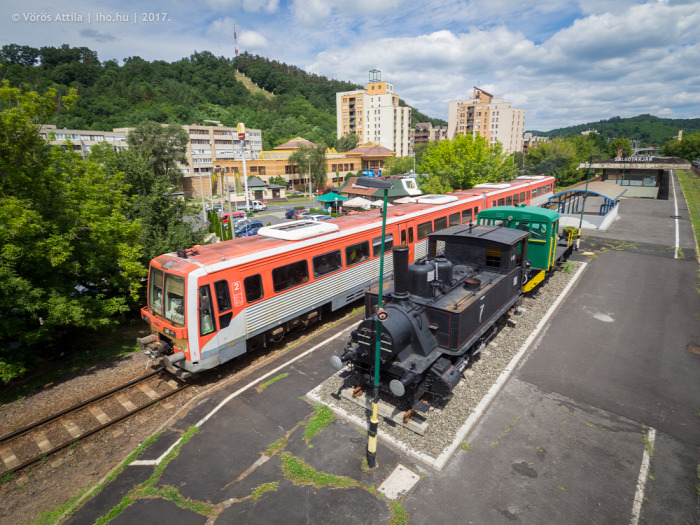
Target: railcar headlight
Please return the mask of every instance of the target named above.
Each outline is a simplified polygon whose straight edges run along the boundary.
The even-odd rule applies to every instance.
[[[175,337],[175,335],[176,335],[174,331],[167,328],[163,328],[165,329],[163,330],[165,334],[171,336],[171,337]]]

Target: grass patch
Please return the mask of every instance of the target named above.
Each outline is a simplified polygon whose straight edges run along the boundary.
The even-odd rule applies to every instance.
[[[472,447],[471,447],[470,443],[465,440],[461,442],[460,447],[462,450],[467,451],[471,450]]]
[[[317,435],[324,428],[334,421],[334,415],[331,409],[325,405],[318,403],[313,407],[316,413],[308,423],[306,423],[304,433],[304,438],[307,443]]]
[[[83,490],[63,504],[55,509],[52,509],[41,514],[33,523],[35,525],[54,523],[65,514],[64,518],[70,516],[76,509],[71,508],[89,491],[89,488]],[[90,499],[94,497],[109,483],[119,474],[143,452],[147,446],[156,441],[163,432],[160,432],[148,438],[140,445],[111,473],[106,477],[104,481],[93,489],[90,495]]]
[[[250,497],[254,500],[258,500],[264,493],[275,491],[277,489],[279,482],[269,482],[271,483],[266,483],[259,486],[254,489]]]
[[[284,453],[280,455],[283,463],[282,468],[284,474],[287,479],[298,485],[312,485],[318,488],[329,486],[337,488],[362,487],[359,482],[351,478],[344,476],[337,476],[317,471],[311,466],[302,460],[293,456],[288,453]]]
[[[288,376],[290,374],[286,373],[283,373],[257,386],[256,389],[259,392],[261,392],[276,382]]]
[[[408,513],[403,507],[401,501],[393,501],[389,503],[389,507],[392,513],[392,516],[389,521],[389,525],[405,525],[408,521],[410,517]]]
[[[287,445],[288,441],[288,436],[285,436],[272,443],[263,454],[269,457],[271,457],[277,453],[285,449]]]
[[[677,170],[676,173],[678,177],[687,202],[691,221],[693,228],[696,241],[700,245],[700,178],[691,171],[681,170]]]
[[[96,521],[94,525],[105,525],[115,517],[121,513],[125,508],[138,498],[144,495],[158,496],[162,496],[162,491],[154,488],[157,482],[170,461],[178,455],[183,445],[189,441],[193,435],[200,431],[198,426],[191,426],[183,435],[179,443],[165,457],[157,467],[149,479],[134,488],[125,495],[120,503],[103,516]],[[211,507],[205,504],[207,509]]]
[[[644,443],[647,450],[647,452],[650,458],[653,458],[654,454],[654,448],[649,439],[647,431],[648,427],[646,425],[642,425],[642,431]]]

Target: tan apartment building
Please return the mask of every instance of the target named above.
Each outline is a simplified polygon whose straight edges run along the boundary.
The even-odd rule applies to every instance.
[[[336,93],[337,138],[340,138],[351,133],[356,134],[359,138],[359,143],[363,144],[371,141],[395,152],[398,157],[408,156],[412,153],[413,137],[413,129],[411,125],[411,107],[399,106],[399,96],[394,93],[394,88],[392,84],[381,80],[381,74],[379,70],[374,69],[369,72],[369,80],[366,89]]]
[[[450,101],[448,116],[448,137],[453,138],[459,134],[485,137],[491,146],[500,141],[505,152],[511,153],[522,150],[525,110],[513,107],[511,103],[505,101],[501,98],[496,98],[491,94],[474,86],[472,99]]]
[[[434,126],[429,122],[425,123],[420,123],[416,124],[414,132],[414,143],[424,143],[435,142],[447,139],[448,136],[447,131],[447,126]]]
[[[126,131],[115,130],[111,132],[103,131],[67,129],[65,128],[59,129],[54,125],[42,125],[40,128],[40,137],[54,145],[62,145],[69,141],[72,143],[72,150],[80,152],[84,159],[94,145],[106,142],[117,149],[127,149],[126,135]]]

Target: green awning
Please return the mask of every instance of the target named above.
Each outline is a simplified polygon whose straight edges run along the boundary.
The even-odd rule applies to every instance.
[[[348,197],[337,194],[333,192],[328,193],[317,197],[315,200],[323,202],[333,202],[336,200],[340,201],[348,199]]]

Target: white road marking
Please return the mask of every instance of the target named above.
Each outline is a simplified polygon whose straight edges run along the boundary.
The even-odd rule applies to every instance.
[[[674,175],[675,175],[675,171],[672,170],[670,173],[671,182],[672,182],[673,193],[675,213],[674,214],[676,218],[674,219],[675,223],[675,246],[674,259],[678,259],[679,245],[679,227],[678,208],[678,204],[676,194]]]
[[[648,478],[650,459],[649,449],[653,450],[656,430],[652,427],[648,427],[647,436],[647,443],[645,443],[642,462],[639,474],[632,512],[632,518],[629,525],[636,525],[638,524],[645,491],[645,485]]]
[[[355,324],[320,343],[287,362],[249,383],[227,397],[201,420],[194,425],[200,427],[205,423],[217,412],[222,408],[230,401],[238,396],[245,391],[256,386],[262,381],[297,361],[319,349],[324,347],[331,341],[355,329]],[[154,460],[136,460],[130,463],[130,466],[157,465],[179,444],[182,438],[180,438],[174,443],[158,458]]]

